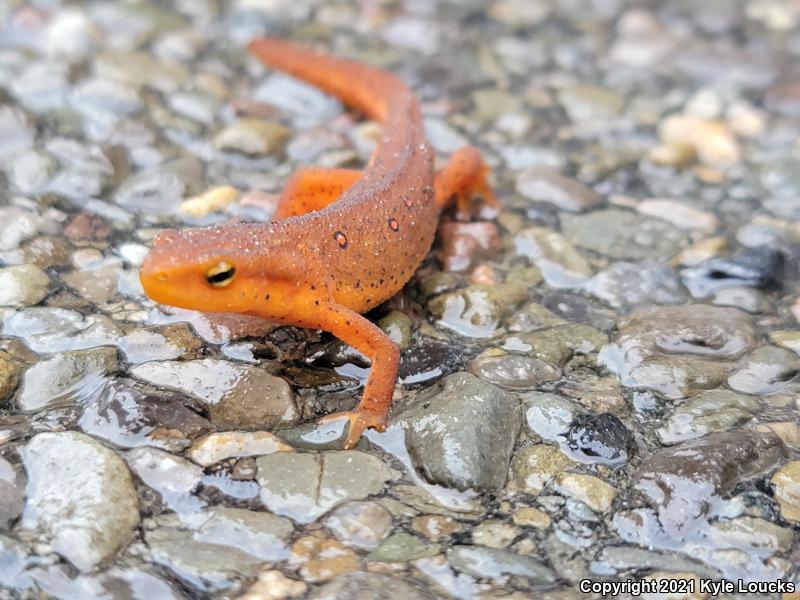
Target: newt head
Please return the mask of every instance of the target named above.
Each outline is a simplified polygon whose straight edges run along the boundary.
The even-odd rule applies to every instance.
[[[269,232],[262,224],[258,230],[255,225],[239,224],[224,227],[198,228],[182,230],[164,230],[157,235],[152,248],[140,268],[140,280],[147,296],[158,303],[201,311],[249,313],[276,312],[276,304],[281,305],[294,286],[286,275],[286,270],[291,268],[291,257],[284,257],[282,266],[276,267],[278,250],[269,240]]]

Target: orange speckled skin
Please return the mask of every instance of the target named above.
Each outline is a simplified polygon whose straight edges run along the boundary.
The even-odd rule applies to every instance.
[[[345,447],[353,447],[366,427],[384,428],[399,364],[399,350],[380,329],[360,315],[399,292],[431,248],[441,210],[453,198],[462,210],[475,191],[490,202],[496,202],[485,180],[486,169],[476,148],[461,148],[444,170],[434,177],[434,155],[425,137],[418,103],[406,85],[391,74],[356,62],[320,54],[281,40],[258,39],[249,47],[263,62],[317,86],[383,124],[383,135],[368,168],[363,171],[310,169],[299,170],[288,183],[271,223],[231,225],[160,233],[139,274],[146,294],[160,303],[206,311],[234,312],[260,316],[277,322],[327,330],[371,357],[373,366],[357,411],[331,416],[348,418],[350,426]],[[207,282],[207,271],[223,261],[235,267],[235,277],[225,288],[214,287]]]

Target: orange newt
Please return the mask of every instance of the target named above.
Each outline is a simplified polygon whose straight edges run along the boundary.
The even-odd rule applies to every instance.
[[[306,168],[297,171],[288,181],[270,223],[248,223],[160,232],[141,268],[140,276],[146,295],[159,303],[204,311],[232,312],[258,316],[275,322],[328,331],[370,358],[372,366],[361,400],[355,411],[328,415],[323,421],[345,418],[350,422],[345,447],[353,448],[366,428],[385,429],[399,366],[400,350],[381,329],[361,315],[399,292],[428,253],[434,238],[440,212],[453,200],[461,213],[467,212],[472,194],[479,194],[492,205],[498,203],[486,180],[487,169],[478,150],[470,146],[458,150],[445,168],[434,175],[434,154],[424,134],[419,105],[409,88],[392,74],[357,62],[321,54],[279,39],[257,39],[250,43],[250,50],[267,65],[310,83],[341,99],[345,104],[382,123],[382,136],[366,170]]]

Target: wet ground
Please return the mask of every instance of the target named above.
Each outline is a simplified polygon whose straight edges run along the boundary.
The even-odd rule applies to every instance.
[[[0,598],[483,598],[581,598],[580,581],[648,580],[678,591],[689,581],[800,582],[800,305],[797,301],[800,242],[800,4],[788,0],[629,2],[618,0],[517,1],[267,0],[144,2],[0,1],[0,401]],[[404,350],[390,431],[370,434],[355,451],[341,452],[341,430],[313,426],[317,416],[355,405],[368,367],[363,357],[324,334],[239,319],[224,320],[155,305],[142,295],[136,272],[154,235],[163,227],[268,219],[282,183],[298,165],[356,166],[368,159],[380,130],[314,89],[266,69],[244,53],[247,40],[268,31],[391,69],[417,90],[431,142],[442,159],[467,142],[483,149],[504,208],[496,219],[460,223],[446,215],[432,254],[403,293],[370,315]],[[780,598],[764,588],[761,594],[730,593],[719,597]]]

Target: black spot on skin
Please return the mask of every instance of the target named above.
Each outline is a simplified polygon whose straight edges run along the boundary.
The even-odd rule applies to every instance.
[[[340,231],[336,231],[333,235],[334,240],[337,242],[338,246],[342,249],[346,249],[348,246],[348,240],[345,234]]]
[[[265,294],[264,299],[265,300],[269,300],[270,298],[270,294]]]
[[[315,305],[319,306],[320,305],[320,301],[318,300],[316,300],[314,301]]]

